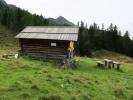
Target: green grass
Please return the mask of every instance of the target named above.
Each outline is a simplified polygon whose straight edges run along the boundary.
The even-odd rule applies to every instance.
[[[96,65],[95,61],[90,58],[83,57],[83,58],[79,57],[76,59],[80,59],[80,63],[78,68],[73,70],[71,69],[60,69],[58,64],[51,62],[32,60],[27,58],[11,59],[4,59],[0,60],[0,99],[3,100],[132,100],[133,98],[133,66],[131,66],[123,65],[121,71],[118,71],[114,69],[108,70],[110,69],[103,69],[96,67]]]
[[[79,68],[73,70],[71,69],[66,69],[58,68],[61,66],[53,62],[40,61],[36,60],[32,60],[27,58],[11,59],[0,59],[0,100],[133,100],[133,59],[122,55],[106,51],[99,51],[94,53],[94,58],[102,60],[103,59],[107,58],[126,63],[128,63],[128,66],[127,64],[123,64],[121,70],[119,71],[114,69],[108,70],[110,69],[103,69],[96,67],[96,63],[93,59],[84,57],[78,57],[76,58],[80,60]],[[6,54],[15,53],[18,48],[17,46],[18,44],[16,40],[15,38],[14,40],[15,33],[10,30],[2,26],[0,26],[0,56]]]

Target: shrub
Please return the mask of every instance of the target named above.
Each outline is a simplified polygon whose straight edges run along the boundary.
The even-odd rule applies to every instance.
[[[79,60],[75,59],[72,59],[69,63],[69,67],[73,69],[80,67],[79,66]]]
[[[61,68],[66,69],[70,68],[75,69],[79,67],[80,61],[78,59],[74,58],[75,59],[65,59],[63,62],[63,66],[61,66]]]

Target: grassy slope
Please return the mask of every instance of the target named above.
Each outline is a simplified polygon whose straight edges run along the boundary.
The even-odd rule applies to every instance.
[[[121,62],[122,63],[131,64],[132,66],[133,62],[133,58],[129,57],[126,56],[121,54],[109,51],[103,50],[99,50],[101,51],[97,51],[93,53],[93,57],[97,59],[110,59]]]
[[[3,100],[46,100],[45,97],[58,98],[56,99],[49,99],[52,100],[59,100],[60,96],[63,100],[75,100],[76,97],[79,100],[116,100],[116,98],[119,100],[131,100],[132,97],[133,99],[133,68],[125,65],[122,66],[122,71],[102,69],[96,67],[96,64],[92,59],[88,58],[76,58],[80,60],[80,65],[78,69],[73,70],[69,69],[65,70],[63,69],[59,69],[57,64],[52,63],[28,59],[24,58],[20,58],[18,59],[10,59],[0,60],[0,98]]]
[[[132,64],[129,65],[131,66],[123,65],[122,66],[122,71],[112,70],[101,69],[96,67],[96,62],[89,58],[77,58],[81,60],[79,68],[74,70],[69,69],[67,70],[59,69],[57,64],[52,63],[39,61],[27,59],[25,58],[20,58],[18,59],[6,59],[0,60],[0,99],[5,100],[45,100],[45,97],[58,98],[54,100],[59,100],[60,96],[63,100],[76,100],[73,98],[77,98],[77,100],[90,100],[90,98],[93,100],[112,100],[118,98],[121,100],[129,100],[133,99],[133,71]],[[16,47],[17,43],[15,39],[13,38],[15,34],[11,31],[2,26],[0,26],[0,55],[2,55],[8,53],[8,54],[13,52],[17,49]],[[107,58],[116,60],[128,63],[132,63],[133,61],[131,58],[114,53],[102,51],[98,51],[100,52],[95,53],[95,58],[102,59]]]
[[[12,31],[3,26],[0,25],[0,50],[4,50],[7,49],[5,50],[9,49],[12,50],[17,49],[17,44],[18,46],[16,39],[14,37],[16,34]]]

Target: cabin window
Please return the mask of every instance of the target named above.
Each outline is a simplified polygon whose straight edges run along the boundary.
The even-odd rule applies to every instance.
[[[51,43],[51,46],[56,47],[56,43]]]

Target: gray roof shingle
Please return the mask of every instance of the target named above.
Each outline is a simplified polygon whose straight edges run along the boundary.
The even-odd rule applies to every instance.
[[[27,26],[26,28],[19,33],[16,37],[17,38],[33,39],[43,39],[58,40],[64,40],[73,41],[77,41],[78,39],[78,34],[79,28],[74,26]]]

